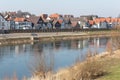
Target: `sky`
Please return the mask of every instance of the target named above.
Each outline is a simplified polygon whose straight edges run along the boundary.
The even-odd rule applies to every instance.
[[[120,13],[120,0],[0,0],[0,12],[9,11],[16,11],[20,10],[23,11],[27,11],[34,14],[39,15],[44,13],[49,14],[55,13],[64,14],[71,14],[77,17],[81,16],[82,15],[97,15],[103,17],[117,17]]]

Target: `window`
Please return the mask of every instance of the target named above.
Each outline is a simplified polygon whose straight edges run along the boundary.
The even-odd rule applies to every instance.
[[[2,22],[2,26],[5,26],[5,24],[6,23]]]

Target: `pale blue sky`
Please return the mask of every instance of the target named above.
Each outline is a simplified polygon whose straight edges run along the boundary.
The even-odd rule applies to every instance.
[[[99,16],[110,17],[108,16],[117,17],[120,12],[120,0],[0,0],[0,12],[5,11],[19,11],[17,10],[27,11],[33,13],[37,15],[39,15],[43,13],[51,14],[52,13],[68,14],[72,14],[76,16],[92,14],[97,14]]]

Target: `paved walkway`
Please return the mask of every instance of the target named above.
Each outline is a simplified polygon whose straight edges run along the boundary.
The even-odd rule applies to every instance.
[[[78,35],[78,36],[82,35],[86,35],[86,33],[80,32],[53,32],[55,33],[51,32],[53,33],[18,33],[4,34],[0,34],[0,39],[4,39],[15,38],[24,38],[37,37],[46,37],[59,36],[71,36]]]

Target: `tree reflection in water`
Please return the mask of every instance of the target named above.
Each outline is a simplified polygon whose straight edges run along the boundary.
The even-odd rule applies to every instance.
[[[45,78],[48,73],[52,73],[54,68],[54,54],[50,52],[52,51],[49,51],[49,53],[44,53],[42,48],[40,47],[36,47],[38,48],[35,48],[34,58],[33,63],[31,60],[30,64],[31,62],[30,68],[31,72],[32,70],[33,76],[39,76],[41,78]]]

